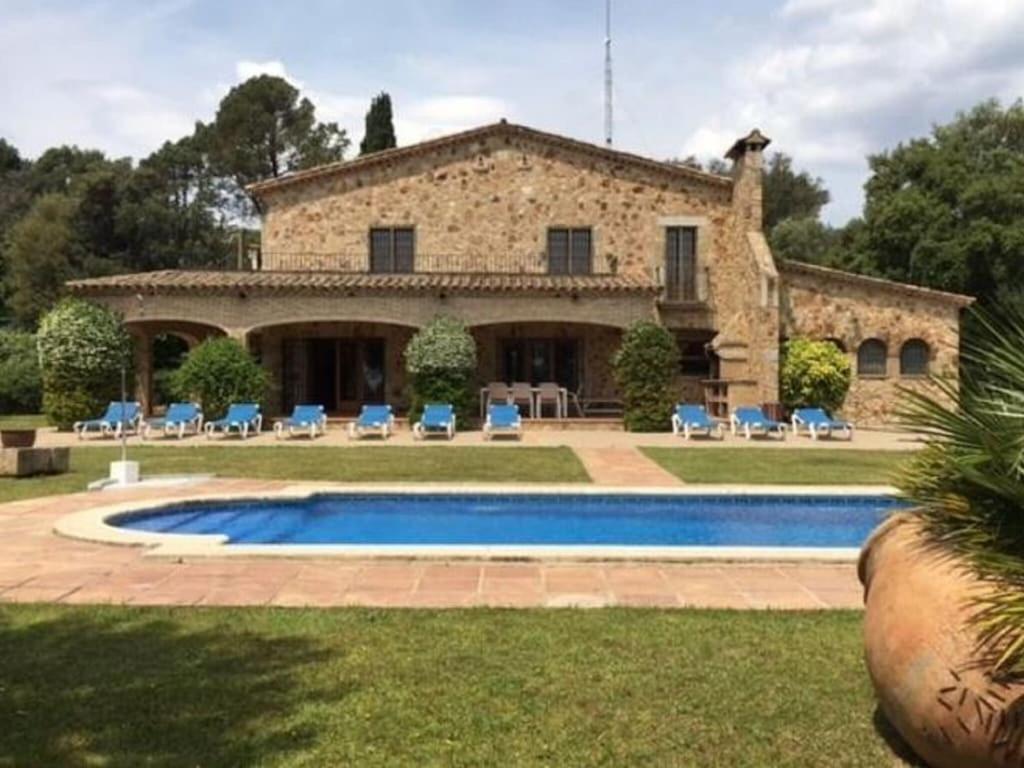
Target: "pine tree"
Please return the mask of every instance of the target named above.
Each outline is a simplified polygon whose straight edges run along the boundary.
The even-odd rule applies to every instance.
[[[392,108],[390,96],[386,92],[382,92],[373,98],[365,119],[365,134],[360,145],[360,156],[386,149],[395,147],[397,143],[394,129]]]

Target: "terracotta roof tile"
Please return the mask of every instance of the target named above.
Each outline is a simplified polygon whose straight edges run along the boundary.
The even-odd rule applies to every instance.
[[[230,293],[240,291],[259,293],[333,293],[359,290],[381,292],[424,292],[447,291],[454,293],[552,293],[571,292],[586,294],[656,293],[659,289],[651,280],[629,275],[590,275],[582,276],[530,274],[415,273],[409,274],[381,274],[322,272],[278,272],[274,271],[244,272],[164,270],[152,272],[126,274],[72,281],[67,284],[71,292],[78,295],[103,295],[133,293]]]
[[[880,290],[892,291],[961,305],[966,307],[974,303],[975,298],[967,295],[937,290],[921,286],[874,277],[796,261],[778,260],[778,265],[782,274],[801,274],[866,286]]]

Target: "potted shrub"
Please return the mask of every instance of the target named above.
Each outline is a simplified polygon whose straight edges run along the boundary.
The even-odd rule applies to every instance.
[[[935,768],[1020,765],[1024,757],[1024,418],[1024,316],[1006,311],[998,318],[978,316],[978,336],[965,351],[961,386],[936,379],[933,394],[906,393],[900,415],[907,426],[926,435],[927,444],[901,471],[896,482],[914,508],[890,518],[874,533],[862,551],[858,572],[865,587],[865,660],[883,712],[916,752]]]

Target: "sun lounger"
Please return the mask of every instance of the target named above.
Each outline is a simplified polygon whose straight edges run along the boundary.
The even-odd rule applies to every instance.
[[[203,418],[201,409],[198,404],[189,402],[170,403],[164,416],[147,420],[145,423],[142,435],[143,439],[148,439],[154,430],[162,431],[164,437],[175,435],[180,439],[191,429],[196,435],[201,432]]]
[[[122,432],[138,432],[141,416],[141,403],[134,401],[130,401],[123,403],[119,401],[111,401],[108,406],[106,412],[100,418],[76,422],[72,427],[80,440],[89,432],[96,431],[103,437],[112,436],[119,437]]]
[[[733,412],[730,418],[733,435],[740,431],[748,439],[758,434],[766,437],[774,433],[781,439],[785,439],[785,425],[769,418],[765,415],[761,408],[755,406],[737,407]]]
[[[327,417],[324,406],[320,405],[305,404],[295,406],[290,417],[278,420],[274,424],[275,437],[282,439],[286,432],[289,437],[294,436],[297,432],[307,434],[312,439],[326,432]]]
[[[710,418],[704,406],[692,404],[678,404],[675,413],[671,416],[673,434],[682,435],[686,440],[696,433],[701,433],[708,437],[716,436],[720,438],[723,437],[721,425]]]
[[[217,432],[221,432],[226,435],[236,431],[244,439],[251,433],[260,433],[262,426],[262,416],[259,405],[254,403],[243,403],[241,404],[231,404],[224,418],[209,422],[205,426],[206,435],[209,439]]]
[[[349,425],[349,439],[361,438],[369,434],[378,434],[385,439],[392,433],[394,424],[394,420],[391,405],[363,405],[359,417]]]
[[[413,433],[416,438],[421,439],[431,434],[444,434],[449,440],[454,437],[456,425],[456,415],[452,404],[427,404],[424,408],[420,421],[413,426]]]
[[[488,413],[483,427],[484,439],[490,439],[497,434],[503,434],[521,437],[522,431],[522,423],[517,404],[495,404],[488,407]]]
[[[850,422],[831,418],[823,408],[799,408],[792,414],[792,427],[794,435],[798,435],[801,428],[806,429],[813,440],[823,435],[831,438],[837,432],[842,432],[846,439],[852,439],[853,433],[853,426]]]

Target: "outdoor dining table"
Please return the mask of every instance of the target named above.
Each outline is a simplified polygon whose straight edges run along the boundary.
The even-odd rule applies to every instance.
[[[568,390],[564,387],[558,389],[558,400],[556,404],[556,411],[555,418],[566,418],[568,411]],[[541,410],[538,406],[538,402],[540,391],[540,387],[530,387],[531,394],[529,410],[529,418],[536,418],[541,416]],[[480,413],[481,417],[485,417],[488,403],[488,387],[481,387],[479,392],[480,402]],[[506,403],[512,403],[512,397],[510,392]]]

